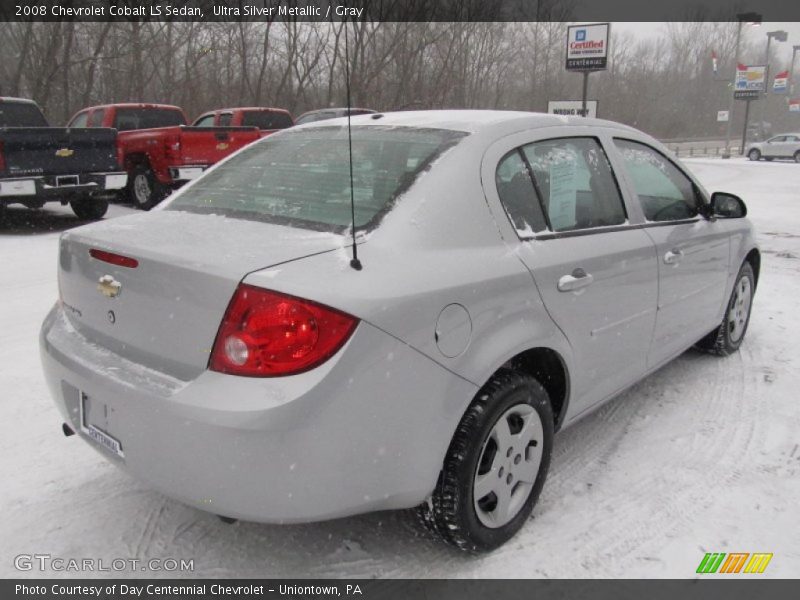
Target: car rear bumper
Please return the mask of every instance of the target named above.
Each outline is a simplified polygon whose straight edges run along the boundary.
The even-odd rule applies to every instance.
[[[59,200],[69,196],[77,195],[81,196],[101,194],[107,192],[116,192],[124,188],[127,182],[127,172],[101,172],[97,173],[85,173],[69,175],[4,178],[0,180],[0,201],[19,201],[39,199]]]
[[[202,164],[204,165],[192,165],[170,166],[168,169],[169,177],[175,182],[183,183],[198,178],[205,170],[209,168],[209,165]]]
[[[74,329],[59,305],[47,316],[41,332],[41,356],[48,386],[66,423],[107,459],[167,495],[202,510],[230,517],[263,522],[298,522],[319,520],[375,510],[405,508],[420,504],[434,488],[446,449],[463,410],[478,389],[374,326],[361,322],[346,346],[323,366],[298,376],[265,379],[238,377],[207,371],[188,383],[131,362],[93,344]],[[106,420],[100,425],[121,443],[125,458],[117,457],[81,432],[80,392],[105,405]]]

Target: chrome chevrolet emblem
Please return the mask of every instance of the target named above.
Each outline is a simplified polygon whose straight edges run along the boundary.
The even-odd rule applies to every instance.
[[[113,278],[111,275],[103,275],[98,281],[97,289],[105,296],[109,298],[117,297],[121,292],[121,283]]]

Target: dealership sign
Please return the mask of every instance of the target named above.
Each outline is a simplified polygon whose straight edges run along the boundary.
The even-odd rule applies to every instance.
[[[586,115],[582,109],[582,101],[578,100],[568,100],[566,101],[548,101],[548,106],[547,113],[564,116],[587,116],[593,119],[597,117],[597,100],[587,100]]]
[[[740,64],[737,67],[734,91],[734,97],[738,99],[752,99],[757,98],[764,92],[765,88],[766,66],[762,65],[748,66]]]
[[[610,27],[609,23],[598,23],[600,24],[574,25],[568,27],[566,60],[566,69],[584,71],[601,70],[606,69],[607,65],[609,32]]]
[[[773,93],[786,93],[788,85],[789,71],[783,71],[776,74],[773,83]]]
[[[794,98],[796,99],[791,99],[789,102],[789,111],[794,112],[800,112],[800,98]]]
[[[729,111],[725,110],[721,110],[717,111],[717,121],[720,122],[727,122],[729,119]]]

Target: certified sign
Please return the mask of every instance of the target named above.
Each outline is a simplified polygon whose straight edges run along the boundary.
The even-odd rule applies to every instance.
[[[597,100],[588,100],[587,105],[586,114],[583,113],[582,106],[582,102],[578,100],[570,100],[568,101],[548,101],[548,106],[547,113],[552,114],[566,116],[587,116],[593,119],[597,117]]]
[[[568,26],[566,62],[566,69],[584,71],[601,70],[606,69],[607,65],[609,32],[610,27],[609,23],[601,23],[597,24],[577,25]]]
[[[761,93],[765,91],[765,84],[766,66],[762,65],[752,65],[748,66],[739,64],[737,67],[734,91],[734,97],[738,99],[749,99],[758,98]]]

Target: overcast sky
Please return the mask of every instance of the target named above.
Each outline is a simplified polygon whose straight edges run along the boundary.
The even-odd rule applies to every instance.
[[[776,48],[776,53],[785,60],[791,60],[792,47],[800,44],[800,22],[766,22],[757,27],[743,25],[743,34],[762,48],[761,58],[766,49],[767,31],[784,30],[789,34],[787,42],[780,43],[773,40],[771,48]],[[612,26],[613,31],[629,31],[641,38],[663,35],[666,29],[666,24],[658,22],[615,22]],[[800,55],[796,59],[796,70],[800,64]]]

